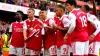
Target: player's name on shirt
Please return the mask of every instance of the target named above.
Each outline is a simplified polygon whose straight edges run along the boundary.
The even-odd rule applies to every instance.
[[[17,32],[23,32],[23,28],[14,28],[14,31]]]

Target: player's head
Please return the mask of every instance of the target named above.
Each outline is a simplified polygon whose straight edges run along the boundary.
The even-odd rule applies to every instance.
[[[56,14],[59,18],[60,17],[64,14],[65,9],[64,6],[60,5],[58,5],[56,9]]]
[[[76,0],[67,0],[66,3],[66,10],[69,12],[73,10],[76,6],[77,4],[76,5]]]
[[[81,8],[81,10],[85,12],[89,12],[90,11],[90,7],[87,5],[83,5]]]
[[[47,17],[47,9],[45,8],[41,8],[40,12],[39,13],[39,18],[45,20]]]
[[[29,8],[27,12],[28,18],[33,18],[35,13],[35,10],[33,8]]]
[[[22,20],[24,13],[21,11],[17,11],[15,17],[17,21]]]

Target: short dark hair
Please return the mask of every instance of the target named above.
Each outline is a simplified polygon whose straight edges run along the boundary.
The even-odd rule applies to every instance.
[[[31,10],[35,12],[34,8],[30,8],[27,10]]]
[[[66,4],[69,3],[70,5],[74,5],[76,8],[77,5],[76,0],[67,0],[66,3]]]
[[[47,11],[47,9],[46,8],[42,8],[39,10],[43,11]]]
[[[60,8],[64,10],[65,12],[65,7],[61,5],[58,5],[57,8]]]
[[[23,17],[24,13],[23,12],[19,10],[19,11],[16,12],[20,13]]]
[[[90,7],[87,5],[83,5],[86,10],[86,11],[90,11]]]

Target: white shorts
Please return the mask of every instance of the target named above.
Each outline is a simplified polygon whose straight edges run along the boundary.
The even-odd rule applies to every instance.
[[[99,53],[100,46],[100,42],[92,42],[89,46],[89,54],[96,55],[100,54]]]
[[[13,55],[23,56],[24,54],[23,50],[25,49],[23,48],[17,48],[11,45],[10,44],[9,50],[9,54],[12,54],[10,55],[15,54]]]
[[[48,50],[44,50],[44,56],[48,56],[57,55],[57,49],[56,45],[51,46]]]
[[[73,42],[72,45],[72,49],[73,55],[88,55],[89,47],[89,41],[85,41],[87,42]]]
[[[57,56],[64,56],[69,55],[70,51],[69,53],[69,45],[63,44],[65,45],[63,45],[59,48],[57,48]]]
[[[25,48],[25,55],[40,55],[40,51],[37,51]]]

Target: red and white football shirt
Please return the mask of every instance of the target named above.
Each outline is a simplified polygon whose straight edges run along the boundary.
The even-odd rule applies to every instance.
[[[66,33],[67,32],[63,32],[59,30],[57,30],[57,48],[61,48],[59,47],[63,45],[63,44],[67,44],[66,43],[63,38],[64,38],[64,37]],[[69,20],[67,15],[63,15],[57,22],[57,26],[64,28],[65,27],[69,27]]]
[[[34,18],[31,22],[29,19],[25,20],[24,25],[24,27],[22,28],[27,29],[27,35],[30,35],[29,34],[33,28],[33,30],[38,30],[38,32],[26,41],[26,48],[33,50],[37,50],[40,51],[41,50],[42,40],[42,33],[41,35],[42,24],[38,19]],[[29,36],[27,36],[27,37],[28,37]]]
[[[89,13],[87,13],[87,17],[91,19],[93,22],[97,24],[97,26],[95,26],[89,22],[88,25],[88,30],[89,36],[95,32],[97,27],[99,27],[100,27],[100,26],[99,26],[100,22],[96,17],[96,16]],[[94,40],[91,41],[100,41],[100,32],[95,36]],[[98,29],[98,31],[99,31],[99,30]]]
[[[49,29],[45,29],[45,34],[43,38],[44,38],[44,47],[45,49],[49,49],[51,46],[56,45],[56,42],[55,31],[52,30],[48,28]],[[51,19],[46,19],[48,20],[44,20],[43,23],[44,23],[48,26],[52,27],[52,24],[55,22]]]
[[[12,32],[12,36],[10,37],[12,37],[11,41],[11,45],[15,47],[19,47],[18,48],[20,47],[24,47],[24,42],[23,29],[23,22],[13,22],[10,27],[9,33],[10,32]]]

